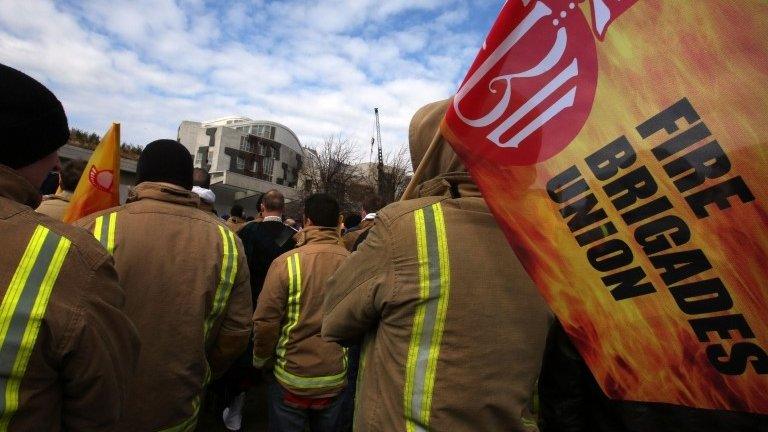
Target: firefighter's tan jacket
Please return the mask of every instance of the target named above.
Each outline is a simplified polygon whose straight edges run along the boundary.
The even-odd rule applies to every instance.
[[[421,163],[428,164],[419,171],[425,175],[411,199],[393,204],[380,211],[366,239],[329,281],[326,297],[322,336],[329,341],[351,342],[364,335],[357,393],[355,431],[526,431],[536,427],[524,418],[542,358],[549,314],[542,298],[510,247],[474,183],[437,129],[447,107],[446,101],[421,108],[412,121],[410,133],[411,151],[415,168]],[[438,146],[429,160],[421,160],[430,144]]]
[[[124,293],[118,282],[112,259],[89,234],[31,210],[41,202],[38,193],[30,183],[8,167],[0,165],[0,238],[3,244],[0,259],[0,382],[0,430],[53,432],[58,431],[112,431],[122,412],[139,351],[139,342],[136,330],[123,312]]]
[[[73,194],[72,192],[63,191],[45,198],[36,210],[39,213],[44,214],[58,221],[62,221],[66,212],[69,208],[70,200]]]
[[[344,388],[346,377],[346,351],[338,344],[321,340],[320,334],[325,291],[327,279],[336,271],[349,254],[335,228],[309,227],[296,234],[297,248],[275,259],[270,267],[254,313],[254,367],[274,366],[274,376],[282,386],[297,395],[317,397],[336,395]]]
[[[137,186],[126,205],[95,214],[76,223],[90,231],[114,257],[117,270],[126,294],[126,312],[136,325],[143,343],[135,378],[131,384],[126,414],[116,431],[183,431],[194,430],[204,390],[211,377],[223,372],[234,359],[244,351],[249,340],[252,305],[248,269],[240,240],[217,218],[198,209],[198,197],[191,192],[170,184],[145,182]]]

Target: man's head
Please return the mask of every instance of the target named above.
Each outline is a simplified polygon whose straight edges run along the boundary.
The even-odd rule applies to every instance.
[[[231,207],[230,214],[231,217],[236,217],[242,219],[243,219],[244,215],[244,209],[241,205],[237,204],[236,204]]]
[[[165,139],[154,141],[147,145],[140,155],[137,165],[136,184],[147,182],[161,182],[173,184],[188,190],[192,190],[193,160],[191,155],[187,149],[177,141]]]
[[[305,200],[304,211],[305,226],[337,227],[339,222],[339,205],[337,201],[329,195],[321,193],[311,195]]]
[[[263,217],[270,216],[281,216],[284,211],[285,203],[284,196],[278,190],[271,190],[263,194],[260,209]]]
[[[205,189],[210,189],[210,182],[211,178],[210,174],[207,170],[200,168],[193,168],[193,186],[198,186]]]
[[[378,195],[374,194],[370,194],[365,197],[362,203],[362,210],[365,215],[378,212],[384,205],[384,200]]]
[[[344,224],[347,229],[351,229],[359,226],[363,218],[358,212],[351,212],[345,216],[344,220]]]
[[[68,192],[74,192],[83,173],[87,165],[87,161],[83,160],[70,160],[62,165],[60,173],[60,185],[62,190]]]
[[[45,86],[22,72],[4,65],[0,65],[0,139],[5,144],[0,155],[0,163],[15,170],[32,184],[36,189],[40,187],[50,172],[60,170],[60,165],[57,150],[69,140],[69,130],[66,116],[62,104]]]

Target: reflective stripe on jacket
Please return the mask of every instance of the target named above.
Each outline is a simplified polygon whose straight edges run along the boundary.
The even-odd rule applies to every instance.
[[[114,257],[120,279],[126,290],[126,311],[135,323],[144,342],[136,377],[131,386],[126,415],[116,431],[188,431],[195,429],[204,390],[212,377],[224,372],[229,365],[246,347],[249,339],[252,308],[248,270],[241,244],[237,236],[215,217],[197,209],[197,196],[186,190],[169,184],[145,182],[137,186],[127,205],[95,214],[77,223],[90,231]]]
[[[303,396],[332,396],[339,393],[345,384],[347,360],[345,350],[336,343],[324,341],[320,338],[322,310],[326,281],[349,254],[334,228],[310,227],[297,234],[298,248],[275,259],[270,268],[254,314],[254,366],[259,367],[274,363],[274,375],[282,386],[294,393]]]
[[[0,431],[61,431],[66,430],[111,431],[122,413],[128,385],[138,356],[139,344],[135,328],[122,311],[124,299],[111,259],[99,244],[84,232],[32,211],[39,202],[37,191],[13,170],[0,165],[0,238],[3,242],[3,252],[0,256],[0,419]]]
[[[356,397],[355,431],[529,431],[525,417],[542,357],[549,316],[548,308],[500,230],[479,191],[438,131],[448,102],[429,105],[413,119],[410,137],[414,166],[425,176],[411,199],[392,204],[377,213],[376,222],[358,248],[327,283],[323,338],[348,344],[364,337]],[[430,142],[436,146],[429,160],[420,161]]]

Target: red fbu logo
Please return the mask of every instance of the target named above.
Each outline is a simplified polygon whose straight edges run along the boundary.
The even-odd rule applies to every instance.
[[[598,70],[595,39],[577,0],[508,0],[446,114],[447,135],[461,156],[471,159],[479,157],[510,165],[528,165],[551,158],[562,150],[576,137],[589,116],[595,96]],[[602,39],[609,23],[638,0],[591,0],[595,35]]]
[[[99,190],[104,192],[111,193],[114,180],[114,172],[111,170],[99,170],[94,166],[92,166],[89,172],[88,178],[90,183]]]

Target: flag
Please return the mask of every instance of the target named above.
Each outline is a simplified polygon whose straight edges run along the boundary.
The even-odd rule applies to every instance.
[[[606,394],[613,399],[677,404],[694,407],[768,414],[768,231],[768,19],[768,2],[761,0],[724,1],[716,0],[508,0],[446,113],[441,129],[474,178],[509,241]]]
[[[80,179],[72,197],[67,211],[64,217],[64,221],[70,223],[82,218],[92,213],[114,207],[119,205],[120,163],[120,124],[114,122],[94,151]]]

